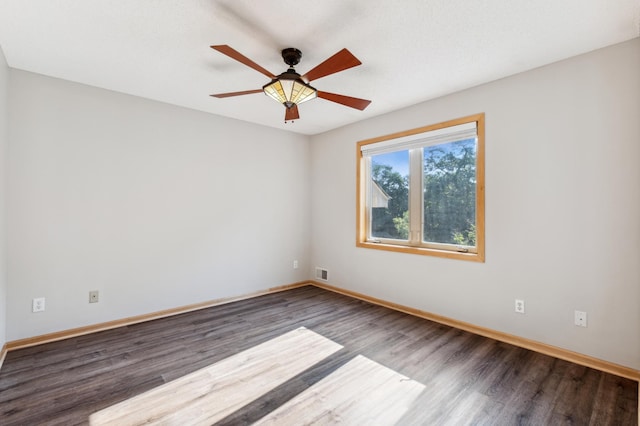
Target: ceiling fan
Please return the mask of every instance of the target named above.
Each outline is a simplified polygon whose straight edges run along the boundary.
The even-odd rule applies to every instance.
[[[360,61],[350,52],[346,48],[341,50],[303,75],[298,74],[294,68],[299,62],[302,56],[301,51],[295,48],[286,48],[281,52],[285,63],[290,66],[288,70],[277,76],[257,64],[234,49],[227,45],[213,45],[212,48],[240,62],[269,77],[271,81],[259,89],[236,92],[214,94],[210,95],[217,98],[224,98],[263,92],[286,107],[285,122],[299,118],[298,105],[317,97],[363,111],[372,101],[317,90],[308,83],[312,81],[359,65]]]

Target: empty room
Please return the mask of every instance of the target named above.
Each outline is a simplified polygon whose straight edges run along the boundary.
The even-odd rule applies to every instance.
[[[0,425],[307,425],[638,425],[640,365],[640,0],[445,1],[173,0],[169,1],[3,0],[0,7]]]

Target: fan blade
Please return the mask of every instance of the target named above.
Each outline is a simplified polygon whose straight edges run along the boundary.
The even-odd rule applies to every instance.
[[[285,118],[285,122],[291,120],[299,119],[299,114],[298,110],[297,105],[294,104],[291,108],[286,108]]]
[[[234,49],[227,45],[212,45],[210,47],[248,66],[272,79],[276,76],[267,70],[262,67],[243,55]]]
[[[345,48],[332,56],[305,74],[302,78],[308,81],[312,81],[343,70],[360,65],[361,63],[350,51]]]
[[[252,90],[236,92],[223,93],[210,95],[210,96],[218,98],[223,98],[237,96],[251,94],[263,92],[263,90],[261,89],[255,89],[257,90]]]
[[[353,108],[360,110],[364,110],[372,101],[368,100],[346,96],[327,92],[318,91],[317,94],[318,97]]]

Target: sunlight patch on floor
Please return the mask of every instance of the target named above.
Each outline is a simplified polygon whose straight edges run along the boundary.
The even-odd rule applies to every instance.
[[[314,332],[302,327],[237,354],[204,368],[90,415],[90,425],[116,425],[120,426],[145,424],[182,425],[209,425],[220,420],[309,368],[343,347],[342,346]]]
[[[319,382],[298,395],[254,424],[255,425],[291,425],[328,424],[363,425],[394,425],[405,413],[413,402],[424,390],[425,386],[371,360],[363,356],[359,355],[352,360]]]
[[[89,419],[91,426],[116,425],[209,425],[221,420],[340,350],[342,346],[308,329],[301,327],[204,368],[92,414]],[[372,425],[393,424],[402,417],[412,403],[424,389],[424,385],[408,378],[363,356],[359,355],[257,422],[262,425],[343,423]]]

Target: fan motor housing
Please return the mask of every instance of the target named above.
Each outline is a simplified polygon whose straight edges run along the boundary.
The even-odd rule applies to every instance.
[[[302,56],[302,52],[295,48],[287,48],[282,50],[282,55],[284,62],[288,65],[292,67],[299,63]]]

